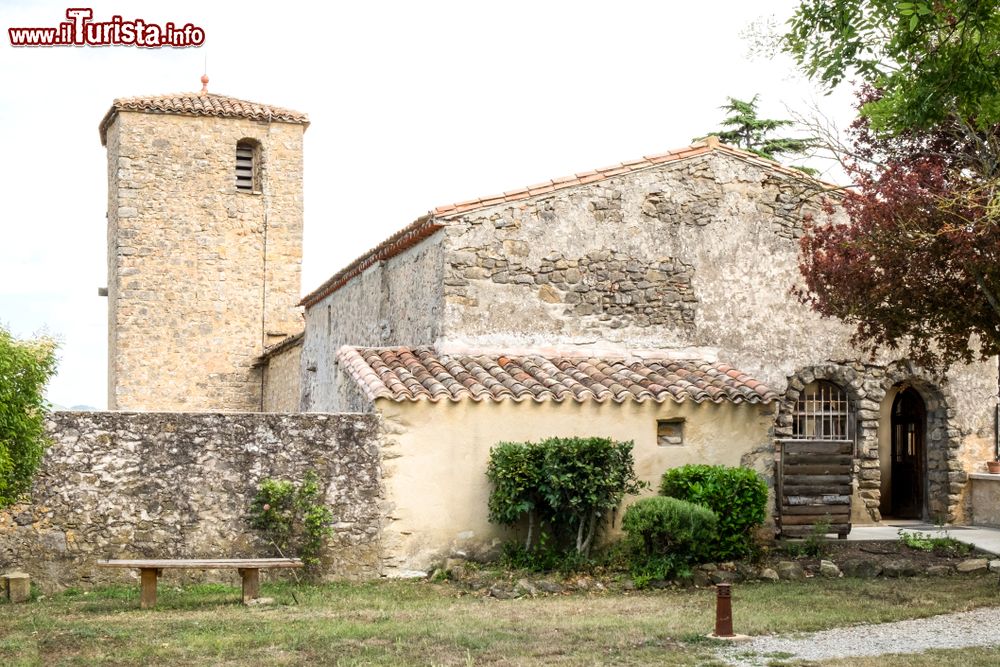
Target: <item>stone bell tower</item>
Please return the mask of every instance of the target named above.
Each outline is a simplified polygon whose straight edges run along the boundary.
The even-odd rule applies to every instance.
[[[253,363],[266,347],[302,330],[302,316],[296,305],[299,297],[303,215],[303,135],[309,123],[306,114],[210,93],[204,76],[202,92],[116,99],[100,124],[100,137],[108,156],[108,285],[109,341],[108,408],[114,410],[213,411],[253,411],[261,409],[261,376]]]

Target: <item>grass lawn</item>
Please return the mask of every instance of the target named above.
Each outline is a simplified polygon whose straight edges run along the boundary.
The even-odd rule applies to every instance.
[[[275,598],[273,605],[242,607],[237,587],[205,585],[177,589],[162,581],[156,610],[138,610],[138,587],[107,587],[87,593],[72,591],[23,605],[0,604],[0,665],[193,665],[197,664],[260,665],[324,664],[345,665],[609,665],[711,665],[714,643],[701,637],[714,628],[714,591],[710,589],[614,593],[582,593],[503,601],[470,595],[446,583],[388,581],[318,586],[264,585],[262,595]],[[855,623],[891,621],[998,604],[996,575],[983,576],[901,580],[838,580],[735,585],[733,600],[735,631],[747,634],[808,631]],[[946,653],[979,656],[977,649],[929,655],[926,662],[877,660],[879,667],[908,664],[947,665]],[[986,664],[963,658],[953,664]]]
[[[995,667],[1000,659],[996,648],[975,647],[966,649],[930,650],[921,654],[894,655],[862,658],[853,658],[849,660],[827,661],[820,663],[801,663],[805,665],[820,667]],[[791,666],[796,663],[786,663]]]

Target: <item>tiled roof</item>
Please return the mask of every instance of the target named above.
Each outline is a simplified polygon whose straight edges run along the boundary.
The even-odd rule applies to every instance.
[[[547,181],[515,190],[435,208],[431,213],[436,216],[451,216],[503,203],[516,201],[562,189],[604,180],[616,176],[649,168],[658,164],[699,156],[717,150],[767,169],[817,183],[821,182],[799,170],[783,166],[776,162],[746,151],[723,144],[714,136],[710,136],[687,147],[597,169]],[[837,187],[831,184],[822,183],[829,188]]]
[[[728,365],[693,359],[609,359],[578,357],[510,356],[491,354],[447,355],[426,347],[368,348],[343,346],[336,358],[370,400],[385,398],[396,402],[427,400],[433,402],[470,400],[479,401],[524,400],[561,402],[568,399],[578,402],[670,401],[767,403],[778,398],[768,387]]]
[[[204,92],[202,93],[183,93],[114,99],[111,107],[102,120],[99,127],[102,145],[106,145],[106,133],[115,115],[120,111],[134,111],[186,115],[244,118],[253,120],[297,123],[309,126],[307,114],[283,108],[234,98],[217,94]]]
[[[304,297],[299,304],[309,307],[335,291],[376,262],[388,259],[406,250],[444,226],[446,219],[478,209],[521,200],[559,190],[586,184],[645,169],[664,163],[700,156],[716,150],[769,170],[821,184],[828,189],[836,186],[815,180],[804,173],[748,152],[722,144],[713,135],[687,147],[566,177],[555,179],[513,191],[437,207],[385,241],[363,255]]]
[[[274,344],[265,348],[263,352],[254,362],[255,367],[265,365],[269,359],[292,347],[303,344],[304,340],[304,330],[299,333],[289,336]]]

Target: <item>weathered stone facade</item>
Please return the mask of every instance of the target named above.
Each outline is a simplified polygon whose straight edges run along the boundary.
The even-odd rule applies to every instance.
[[[534,297],[547,304],[563,304],[562,317],[579,319],[590,317],[613,330],[632,324],[639,326],[667,325],[681,329],[693,327],[696,299],[691,286],[692,267],[670,257],[655,258],[649,262],[612,250],[594,250],[580,258],[567,258],[557,251],[543,258],[536,270],[523,264],[516,259],[529,253],[525,242],[506,242],[503,247],[507,254],[495,255],[483,248],[473,254],[453,253],[449,271],[444,283],[449,301],[475,308],[477,301],[470,281],[487,278],[497,284],[519,285],[533,294],[524,294],[525,301]]]
[[[347,344],[382,346],[408,344],[430,344],[442,336],[443,295],[441,289],[443,274],[442,236],[438,233],[406,252],[376,264],[342,287],[333,295],[308,308],[306,312],[306,333],[301,356],[302,387],[301,406],[306,411],[336,411],[354,409],[339,402],[337,397],[340,390],[336,382],[335,355],[340,346]]]
[[[369,409],[332,365],[339,345],[462,345],[469,349],[521,349],[529,347],[594,348],[690,350],[691,357],[718,358],[785,394],[787,401],[772,436],[778,440],[789,435],[789,410],[807,378],[827,378],[850,393],[858,418],[855,493],[856,520],[878,520],[887,482],[885,417],[896,391],[907,386],[918,390],[927,409],[925,517],[961,521],[967,516],[966,473],[977,470],[992,445],[997,389],[996,363],[956,365],[940,376],[915,368],[887,351],[871,357],[851,346],[851,329],[838,321],[821,318],[797,299],[799,247],[804,219],[845,221],[843,211],[828,213],[818,183],[738,151],[710,147],[650,166],[579,175],[570,185],[538,186],[539,195],[529,191],[445,208],[433,215],[434,234],[318,297],[308,309],[303,359],[303,410]],[[420,287],[394,296],[370,288],[365,291],[365,314],[358,311],[359,288],[392,280],[389,271]],[[411,337],[404,334],[390,323],[404,314]],[[351,317],[322,320],[323,315],[351,310]]]
[[[754,362],[732,359],[733,364],[774,386],[781,386],[774,364],[761,364],[761,349],[770,354],[789,345],[781,317],[794,311],[795,325],[818,322],[787,293],[797,274],[797,245],[774,211],[794,206],[800,226],[802,214],[825,219],[814,185],[726,153],[714,152],[516,202],[483,208],[449,217],[443,233],[447,236],[446,276],[465,279],[468,284],[444,284],[446,307],[443,335],[446,339],[491,345],[534,343],[585,344],[603,340],[641,347],[712,347],[734,356],[747,349]],[[595,270],[560,294],[543,288],[552,257],[568,262],[590,261]],[[497,263],[501,258],[516,266],[514,273],[479,277],[463,269],[470,255]],[[755,330],[767,335],[767,340],[745,340]]]
[[[902,386],[914,387],[925,402],[927,420],[925,437],[926,455],[926,518],[951,523],[967,520],[969,500],[966,488],[968,473],[976,470],[991,446],[991,432],[981,421],[978,429],[973,431],[978,404],[989,406],[994,398],[988,377],[977,386],[970,378],[959,375],[969,406],[960,411],[947,376],[936,375],[904,361],[879,366],[850,360],[804,368],[790,376],[775,428],[775,436],[778,440],[792,437],[792,412],[802,390],[815,380],[826,380],[845,390],[851,399],[856,411],[857,437],[857,456],[853,470],[856,480],[854,506],[869,516],[859,518],[877,521],[881,519],[883,476],[889,473],[882,461],[886,455],[888,428],[882,415],[892,400],[892,391]]]
[[[263,399],[262,412],[298,413],[301,382],[300,360],[303,336],[299,334],[283,341],[267,351],[265,358],[260,363],[263,375]]]
[[[30,504],[17,505],[0,512],[0,570],[25,570],[45,589],[121,580],[131,575],[124,571],[97,569],[95,560],[109,558],[261,557],[272,551],[248,526],[248,510],[262,478],[301,480],[307,470],[317,471],[324,500],[335,517],[335,533],[322,559],[327,577],[371,577],[382,573],[381,535],[384,511],[380,419],[372,415],[311,415],[179,413],[84,413],[60,412],[52,414],[47,427],[54,440],[32,489]]]
[[[303,206],[302,167],[303,124],[260,121],[235,117],[196,116],[121,110],[112,115],[106,133],[108,164],[108,213],[109,408],[127,410],[261,410],[261,378],[252,365],[265,347],[303,329],[296,303],[299,297]],[[236,144],[248,138],[257,144],[257,191],[238,191],[235,184]]]

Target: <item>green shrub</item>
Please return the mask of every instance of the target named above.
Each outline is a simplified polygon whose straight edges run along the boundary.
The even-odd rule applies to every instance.
[[[717,537],[713,542],[708,556],[713,560],[746,557],[754,551],[754,529],[763,524],[767,514],[767,488],[765,482],[755,471],[745,468],[694,464],[669,470],[663,475],[660,490],[661,495],[677,498],[701,505],[715,512],[718,519]]]
[[[973,546],[959,541],[946,534],[937,537],[917,531],[908,533],[901,529],[898,532],[898,538],[901,543],[911,549],[930,552],[940,556],[953,557],[965,557],[972,553]]]
[[[603,518],[619,505],[625,495],[637,493],[645,486],[635,475],[633,468],[632,442],[619,442],[606,438],[550,438],[536,443],[500,443],[492,449],[486,475],[494,485],[489,500],[489,520],[504,525],[517,525],[526,515],[529,529],[524,551],[532,551],[540,541],[534,534],[546,531],[555,550],[563,552],[571,551],[578,555],[588,556]]]
[[[314,471],[308,471],[298,486],[287,480],[263,479],[252,502],[250,513],[250,525],[256,529],[274,546],[278,556],[287,557],[299,557],[311,569],[319,564],[319,558],[327,539],[332,533],[333,516],[329,508],[321,502],[319,483]]]
[[[33,340],[17,340],[0,325],[0,509],[20,501],[29,490],[48,443],[44,422],[50,406],[44,396],[46,384],[56,371],[55,341],[45,338]]]
[[[706,546],[716,537],[717,518],[714,512],[700,505],[675,498],[659,496],[642,499],[628,507],[623,518],[622,527],[629,539],[647,555],[675,553],[684,556],[692,561],[704,555]]]
[[[621,525],[627,535],[630,569],[637,586],[642,587],[651,580],[689,574],[689,565],[702,561],[708,553],[707,549],[716,539],[717,518],[714,512],[702,506],[675,498],[665,497],[652,497],[639,500],[627,509]]]

